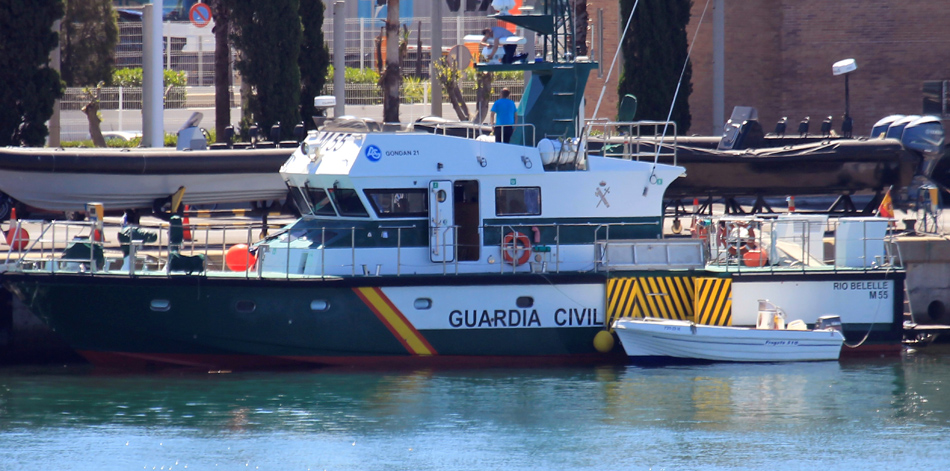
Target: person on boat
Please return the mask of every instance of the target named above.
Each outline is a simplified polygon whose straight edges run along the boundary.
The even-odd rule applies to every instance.
[[[509,98],[510,92],[507,88],[503,88],[501,92],[501,98],[495,101],[490,111],[493,124],[493,133],[495,137],[495,142],[500,142],[509,143],[513,132],[513,126],[516,121],[516,104]]]
[[[486,28],[482,31],[483,37],[481,44],[485,62],[490,63],[495,63],[510,64],[519,61],[524,61],[527,56],[526,52],[515,56],[517,44],[506,44],[501,48],[504,52],[502,57],[498,60],[497,55],[501,45],[501,40],[515,35],[505,28],[496,26],[491,28]]]

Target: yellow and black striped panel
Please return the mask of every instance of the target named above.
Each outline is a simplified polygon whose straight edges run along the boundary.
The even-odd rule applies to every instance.
[[[647,277],[637,278],[640,285],[641,306],[644,317],[684,320],[693,318],[693,307],[694,285],[693,278],[685,276],[677,277]]]
[[[695,278],[695,323],[703,325],[731,326],[731,278]]]
[[[693,278],[686,276],[679,277],[654,277],[612,278],[608,280],[607,288],[608,302],[608,324],[620,317],[650,317],[685,320],[693,318],[693,305],[694,287]]]
[[[610,325],[619,317],[643,317],[634,313],[639,310],[637,307],[637,301],[639,288],[635,278],[610,278],[607,282],[607,324]]]

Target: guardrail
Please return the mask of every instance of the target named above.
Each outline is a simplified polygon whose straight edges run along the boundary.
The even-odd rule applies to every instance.
[[[604,140],[604,145],[601,151],[602,155],[630,160],[644,160],[653,161],[661,157],[668,157],[672,159],[672,165],[677,165],[677,130],[676,123],[671,121],[613,121],[605,119],[590,119],[585,121],[589,134]]]
[[[404,246],[407,231],[421,231],[416,224],[387,226],[369,229],[355,226],[307,229],[311,238],[316,230],[319,238],[306,244],[319,268],[304,275],[291,268],[291,257],[286,255],[283,269],[265,271],[252,250],[229,253],[241,244],[251,248],[274,226],[259,223],[187,224],[182,229],[191,236],[180,242],[171,239],[169,223],[137,226],[154,237],[148,241],[129,236],[119,237],[120,229],[87,222],[17,220],[7,234],[6,270],[17,269],[26,272],[102,274],[136,276],[169,276],[181,272],[203,272],[210,276],[280,279],[337,276],[404,275],[406,269],[440,264],[442,275],[479,272],[516,273],[533,272],[563,272],[566,264],[571,271],[611,271],[710,267],[737,273],[784,272],[814,270],[875,270],[901,267],[902,263],[889,228],[881,230],[888,220],[856,221],[848,227],[840,228],[834,261],[816,257],[817,250],[809,234],[824,231],[812,221],[772,220],[757,218],[726,218],[701,222],[695,238],[635,239],[612,237],[610,233],[624,226],[650,226],[658,223],[599,224],[511,224],[478,226],[477,232],[480,242],[493,233],[499,238],[493,245],[459,244],[459,232],[474,229],[455,225],[442,227],[438,234],[429,228],[428,243]],[[389,246],[388,262],[368,263],[357,241],[380,229],[395,233],[395,246]],[[292,225],[268,239],[268,247],[285,249],[288,255],[293,249]],[[443,261],[419,258],[419,249],[432,250],[431,243],[437,243]],[[201,257],[201,266],[186,265],[185,270],[176,269],[174,258]],[[589,237],[588,242],[561,243],[564,230],[574,229],[574,237]],[[459,260],[467,247],[479,252],[477,259]],[[479,260],[485,263],[475,271],[459,263]],[[349,243],[340,244],[341,238],[349,238]],[[329,240],[328,230],[337,234]],[[341,255],[349,260],[340,265]],[[337,264],[328,270],[328,261]],[[384,269],[383,263],[395,263]],[[407,250],[415,251],[407,258]]]
[[[893,243],[895,236],[892,226],[893,221],[882,218],[849,218],[837,221],[833,242],[829,247],[835,252],[827,255],[824,239],[829,222],[804,219],[797,219],[793,216],[786,218],[737,217],[702,218],[693,230],[694,236],[703,240],[709,254],[709,264],[736,273],[747,272],[805,270],[864,270],[898,268],[903,266],[897,244]]]

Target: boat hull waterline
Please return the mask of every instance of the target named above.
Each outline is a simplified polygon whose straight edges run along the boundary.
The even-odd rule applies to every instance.
[[[134,278],[106,276],[88,277],[57,274],[44,279],[7,273],[6,286],[27,301],[31,309],[75,349],[95,365],[115,367],[177,366],[223,369],[293,366],[404,366],[549,365],[623,363],[626,359],[618,345],[606,352],[597,351],[593,341],[598,332],[604,332],[603,277],[563,277],[511,276],[500,279],[477,277],[447,280],[443,277],[399,282],[332,279],[311,281],[213,279],[198,277]],[[75,302],[79,299],[94,299],[94,302]]]

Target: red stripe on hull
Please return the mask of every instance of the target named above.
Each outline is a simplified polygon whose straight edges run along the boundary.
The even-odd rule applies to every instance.
[[[872,356],[893,356],[900,355],[903,349],[902,343],[877,344],[864,345],[854,348],[848,347],[847,345],[843,346],[840,357],[844,358],[866,358]]]
[[[139,353],[79,351],[81,355],[97,367],[132,369],[177,368],[208,370],[246,370],[276,368],[330,367],[382,368],[455,367],[512,367],[623,364],[628,360],[621,349],[620,353],[537,356],[421,356],[415,355],[397,356],[279,357],[244,355],[145,354]]]

